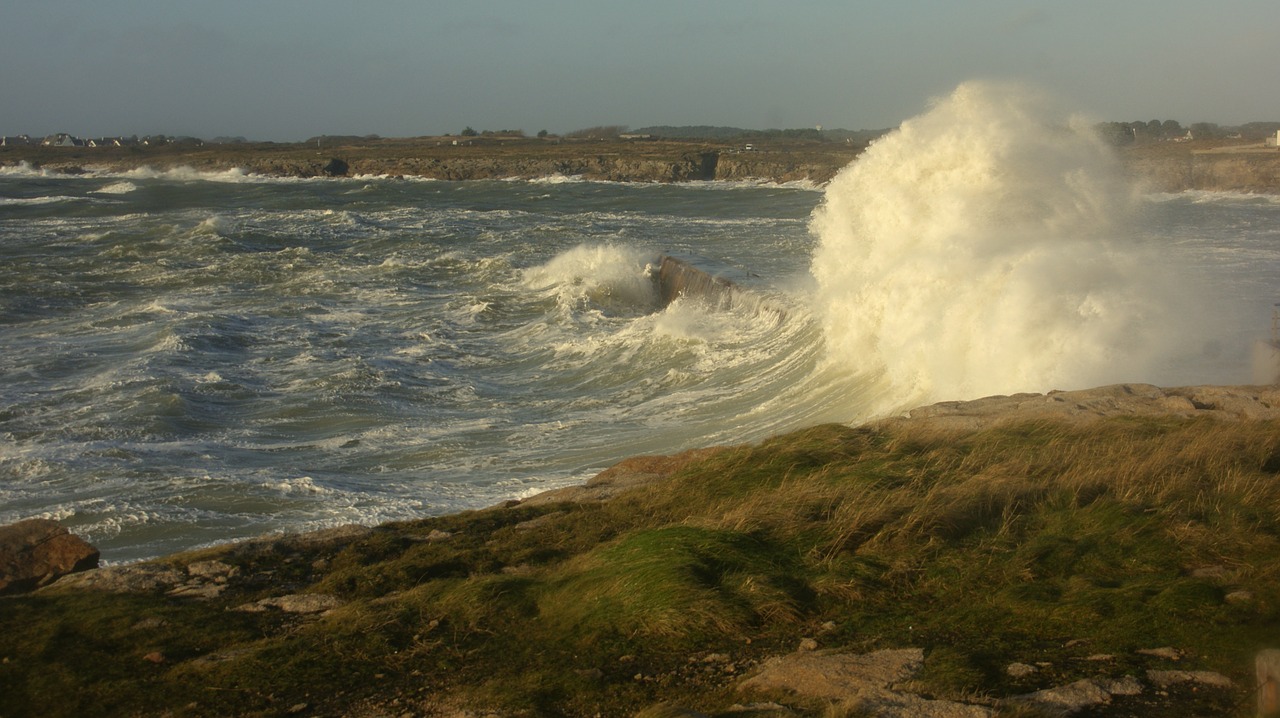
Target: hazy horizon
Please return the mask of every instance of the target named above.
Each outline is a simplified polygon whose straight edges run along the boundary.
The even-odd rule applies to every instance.
[[[352,5],[326,0],[281,0],[268,4],[232,0],[217,4],[126,0],[108,5],[77,0],[9,7],[0,34],[0,61],[13,70],[0,77],[0,135],[68,133],[81,137],[160,134],[292,142],[320,135],[424,136],[459,132],[464,129],[562,133],[593,126],[714,125],[755,129],[825,127],[855,130],[893,128],[967,80],[984,78],[1029,83],[1060,99],[1063,104],[1099,121],[1172,120],[1231,126],[1280,118],[1273,95],[1280,51],[1266,22],[1274,8],[1261,0],[1230,0],[1211,9],[1182,0],[1112,4],[1088,1],[1066,6],[990,0],[959,4],[925,1],[888,5],[817,0],[786,5],[768,2],[655,2],[647,5],[491,2],[428,7],[399,0]]]

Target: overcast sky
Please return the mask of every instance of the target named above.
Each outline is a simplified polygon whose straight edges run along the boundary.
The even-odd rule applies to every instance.
[[[1273,0],[1078,0],[1046,2],[1003,0],[762,0],[758,1],[634,0],[351,1],[321,0],[44,0],[8,3],[0,23],[0,134],[69,132],[81,136],[165,134],[294,141],[321,134],[409,136],[460,132],[463,128],[563,132],[599,125],[711,124],[760,129],[810,127],[869,129],[897,126],[967,79],[1027,80],[1096,119],[1205,121],[1228,125],[1280,118],[1280,9]]]

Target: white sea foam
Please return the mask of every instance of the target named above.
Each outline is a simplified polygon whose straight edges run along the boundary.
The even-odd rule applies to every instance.
[[[685,188],[717,191],[732,190],[755,190],[763,188],[775,188],[799,190],[809,192],[821,192],[824,188],[823,184],[807,179],[794,180],[780,182],[775,180],[754,178],[736,180],[716,180],[712,181],[698,180],[676,183]]]
[[[1167,311],[1176,306],[1166,273],[1135,237],[1130,220],[1134,197],[1112,154],[1082,119],[1065,116],[1040,94],[1019,86],[966,82],[927,112],[873,143],[865,154],[833,179],[810,227],[820,240],[812,265],[831,358],[863,375],[881,377],[885,409],[936,400],[971,398],[997,393],[1075,388],[1113,381],[1152,380],[1151,369],[1165,349]]]
[[[160,170],[147,166],[143,166],[121,173],[121,176],[133,179],[160,179],[172,181],[201,181],[237,183],[256,180],[253,176],[238,168],[221,171],[207,171],[197,170],[188,166],[181,166]]]
[[[25,198],[12,198],[0,197],[0,206],[33,206],[68,202],[87,201],[87,198],[71,196],[57,195],[44,196]]]
[[[130,193],[137,189],[137,185],[132,182],[126,181],[122,181],[109,184],[95,191],[97,193],[101,194],[118,195]]]
[[[527,270],[522,274],[525,288],[541,292],[554,292],[562,307],[576,307],[586,302],[607,306],[625,306],[637,308],[651,308],[657,299],[652,276],[655,254],[645,250],[613,244],[578,245],[544,264]]]
[[[289,478],[263,484],[265,488],[285,494],[314,495],[331,494],[331,490],[317,484],[313,478],[308,476]]]
[[[532,184],[542,184],[553,185],[579,183],[583,183],[589,181],[579,175],[571,175],[555,174],[528,180]]]

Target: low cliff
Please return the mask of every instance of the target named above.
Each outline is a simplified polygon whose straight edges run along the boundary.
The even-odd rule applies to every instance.
[[[1132,176],[1141,181],[1152,191],[1171,192],[1194,190],[1225,192],[1280,193],[1280,149],[1258,147],[1229,147],[1207,148],[1182,146],[1170,143],[1128,149],[1122,155],[1126,168]]]
[[[53,171],[76,173],[90,168],[120,171],[145,166],[161,170],[181,166],[203,171],[237,170],[269,176],[311,177],[368,175],[421,177],[444,180],[527,179],[557,176],[575,176],[598,181],[671,182],[710,180],[826,183],[865,150],[865,145],[801,142],[770,144],[749,149],[737,144],[680,142],[568,142],[561,144],[537,141],[501,144],[454,145],[448,142],[407,140],[317,147],[298,145],[236,145],[212,147],[128,148],[72,148],[0,147],[0,167],[24,162]],[[1151,191],[1201,190],[1270,193],[1280,192],[1280,151],[1256,146],[1223,146],[1208,142],[1179,143],[1165,142],[1120,149],[1119,155],[1125,169]]]
[[[312,177],[369,175],[422,177],[450,181],[571,176],[600,181],[678,182],[705,180],[826,181],[856,157],[863,147],[847,145],[790,144],[747,151],[735,145],[681,142],[604,142],[453,145],[447,142],[405,141],[319,147],[293,145],[246,145],[155,149],[0,147],[0,167],[23,162],[57,172],[77,173],[89,168],[122,171],[144,166],[160,170],[185,166],[201,171],[237,170],[268,176]]]

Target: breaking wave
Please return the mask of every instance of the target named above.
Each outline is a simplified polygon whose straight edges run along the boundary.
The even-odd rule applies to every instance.
[[[886,409],[937,400],[972,398],[989,394],[1075,388],[1110,382],[1153,379],[1150,371],[1168,349],[1170,312],[1177,302],[1170,278],[1132,225],[1137,198],[1109,149],[1082,119],[1063,114],[1045,97],[1022,86],[968,82],[873,145],[832,181],[810,224],[818,242],[811,265],[830,359],[878,382]]]

